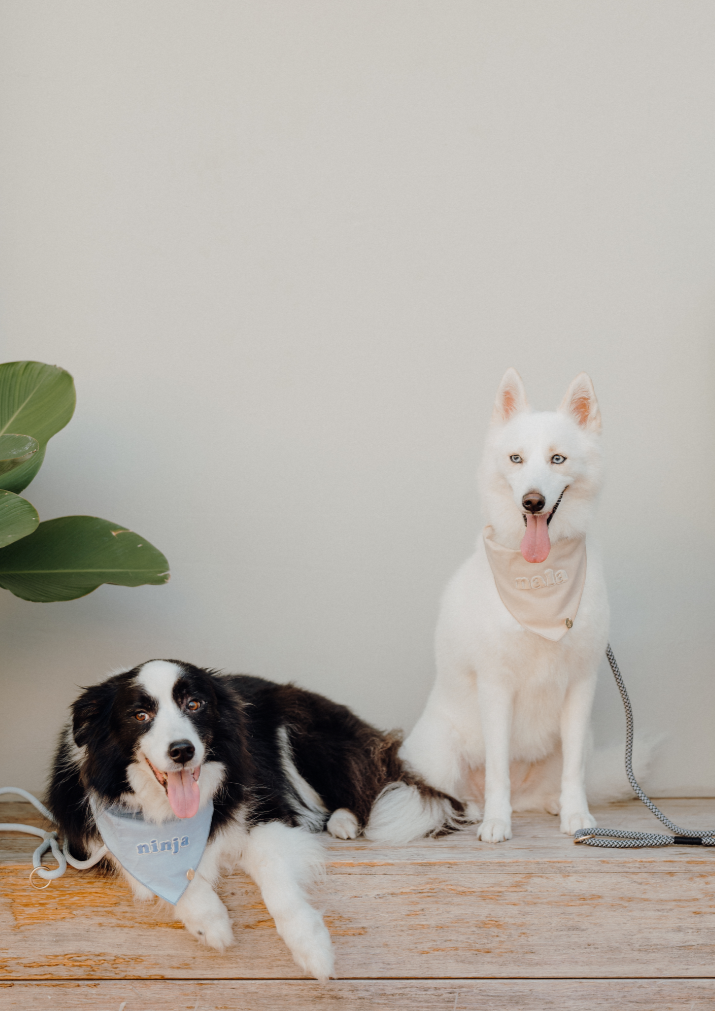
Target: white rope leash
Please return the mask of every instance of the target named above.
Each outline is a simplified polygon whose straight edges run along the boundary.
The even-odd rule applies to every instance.
[[[574,834],[574,842],[593,846],[615,848],[632,848],[656,846],[685,845],[715,846],[715,828],[704,830],[682,828],[674,823],[655,805],[638,784],[632,769],[633,736],[634,726],[632,707],[617,661],[609,643],[606,650],[607,657],[624,705],[626,720],[626,742],[625,763],[626,773],[633,791],[642,802],[674,835],[618,829],[597,828],[579,829]]]
[[[102,846],[92,857],[83,861],[75,859],[69,852],[67,839],[60,851],[57,830],[47,831],[38,827],[15,823],[0,823],[0,831],[12,831],[25,833],[37,836],[43,840],[34,852],[32,857],[33,869],[30,875],[30,880],[36,874],[46,880],[48,884],[41,887],[48,887],[51,880],[58,878],[64,874],[68,864],[77,869],[87,869],[95,865],[108,851],[106,846]],[[46,819],[55,824],[55,820],[46,807],[29,792],[17,787],[0,787],[0,794],[15,794],[21,796],[31,803]],[[42,857],[50,848],[58,866],[52,870],[42,866]]]

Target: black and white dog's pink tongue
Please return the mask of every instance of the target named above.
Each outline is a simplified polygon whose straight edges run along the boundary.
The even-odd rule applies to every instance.
[[[527,562],[538,563],[545,561],[550,553],[550,540],[548,530],[548,515],[526,515],[527,528],[520,546],[522,555]]]
[[[170,805],[177,818],[191,818],[198,812],[200,798],[200,788],[193,771],[183,770],[179,772],[168,772],[167,793]]]

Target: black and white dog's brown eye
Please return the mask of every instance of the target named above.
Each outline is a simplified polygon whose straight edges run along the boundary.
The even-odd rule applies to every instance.
[[[134,713],[134,717],[137,721],[142,722],[146,722],[150,720],[150,717],[148,713],[144,711],[138,711]]]
[[[561,464],[566,461],[566,457],[560,454],[554,454],[551,459],[552,464]]]
[[[202,706],[202,702],[196,699],[190,699],[186,705],[186,709],[191,712],[195,712],[199,710]]]

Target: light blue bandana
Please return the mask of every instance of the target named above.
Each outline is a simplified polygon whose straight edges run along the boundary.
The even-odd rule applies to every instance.
[[[213,802],[209,801],[193,818],[178,819],[156,824],[146,822],[140,812],[125,812],[120,808],[100,809],[91,801],[93,814],[104,843],[112,854],[131,875],[160,897],[173,904],[177,903],[193,878],[201,859],[208,839],[213,813]]]

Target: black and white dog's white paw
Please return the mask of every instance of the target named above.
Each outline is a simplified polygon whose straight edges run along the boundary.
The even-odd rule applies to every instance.
[[[336,838],[347,840],[357,838],[359,831],[359,825],[358,820],[354,814],[348,808],[339,808],[333,812],[327,823],[326,827],[329,834]]]
[[[321,982],[334,976],[334,954],[330,935],[319,912],[305,903],[300,910],[294,909],[286,919],[275,916],[276,925],[279,933],[283,938],[298,966]]]
[[[192,883],[176,905],[176,912],[186,928],[198,941],[220,951],[232,945],[234,941],[233,933],[227,909],[212,888],[198,877]]]

